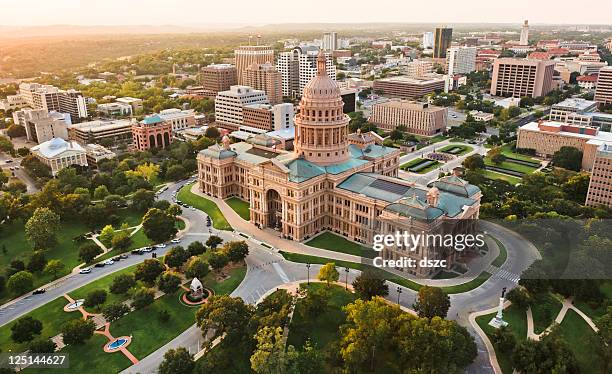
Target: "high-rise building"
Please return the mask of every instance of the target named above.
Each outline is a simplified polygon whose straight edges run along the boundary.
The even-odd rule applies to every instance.
[[[236,67],[230,64],[212,64],[202,68],[201,74],[201,83],[207,95],[214,97],[219,92],[229,90],[230,87],[237,84],[237,72]]]
[[[612,143],[603,143],[599,145],[595,154],[586,200],[586,205],[591,206],[603,206],[612,207]]]
[[[369,121],[383,129],[390,131],[395,129],[399,126],[405,126],[408,133],[426,136],[433,136],[445,131],[447,124],[447,108],[434,106],[424,103],[402,100],[393,100],[384,103],[376,104],[372,107],[372,114]]]
[[[53,111],[70,114],[70,119],[72,123],[76,123],[88,117],[87,107],[85,100],[80,91],[74,90],[61,90],[54,86],[35,83],[21,83],[19,86],[20,94],[30,108],[35,109],[43,109],[49,112]]]
[[[599,70],[597,85],[594,99],[601,105],[607,105],[612,104],[612,66],[606,67]]]
[[[452,28],[435,28],[434,43],[433,58],[446,58],[446,54],[448,49],[451,45],[452,37]]]
[[[335,32],[327,32],[323,34],[322,45],[322,49],[326,51],[333,51],[337,49],[338,49],[338,42],[337,33]]]
[[[246,71],[246,85],[258,90],[262,90],[266,93],[269,103],[273,105],[282,103],[283,92],[282,89],[282,78],[281,74],[274,65],[268,63],[264,64],[254,64],[249,66]]]
[[[528,39],[529,37],[529,29],[528,20],[525,20],[523,25],[521,29],[519,45],[524,46],[528,45],[529,43]]]
[[[450,47],[447,52],[447,67],[448,75],[451,77],[456,74],[467,74],[476,70],[476,63],[477,47]]]
[[[423,41],[422,39],[423,49],[430,49],[434,47],[434,33],[432,32],[425,32],[423,35]]]
[[[317,67],[318,51],[308,51],[304,53],[299,54],[299,91],[301,96],[307,83],[317,76],[318,72]],[[324,53],[327,75],[334,81],[336,81],[336,68],[333,62],[332,53]]]
[[[234,51],[235,57],[235,62],[237,74],[237,81],[238,85],[246,85],[245,76],[246,69],[253,64],[257,64],[274,63],[274,51],[270,46],[262,45],[257,45],[255,46],[240,46]]]
[[[263,90],[257,90],[247,86],[236,85],[231,87],[229,91],[223,91],[218,93],[215,100],[215,121],[218,126],[230,130],[234,131],[243,125],[243,107],[250,104],[269,104],[266,94]]]
[[[549,61],[509,58],[501,58],[495,60],[493,67],[493,72],[490,93],[495,96],[510,96],[519,98],[524,96],[535,97],[543,96],[550,92],[553,88],[552,83],[555,65],[555,61]]]

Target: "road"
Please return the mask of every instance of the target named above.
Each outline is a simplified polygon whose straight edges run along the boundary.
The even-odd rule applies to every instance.
[[[27,189],[27,193],[30,194],[38,192],[39,188],[35,185],[34,181],[25,171],[20,165],[21,161],[21,158],[17,157],[14,158],[4,153],[0,153],[0,167],[6,172],[12,173],[12,177],[13,176],[21,180],[25,184]],[[14,168],[19,166],[19,170],[10,170],[10,168]]]

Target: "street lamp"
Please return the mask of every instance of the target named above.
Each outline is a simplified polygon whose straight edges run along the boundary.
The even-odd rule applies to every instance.
[[[397,288],[398,297],[397,295],[397,303],[399,306],[400,302],[400,296],[402,292],[402,289],[399,285]]]
[[[347,267],[345,267],[345,290],[348,290],[348,280],[349,268]]]
[[[309,263],[306,264],[307,272],[307,284],[309,284],[309,270],[311,266],[311,264]]]

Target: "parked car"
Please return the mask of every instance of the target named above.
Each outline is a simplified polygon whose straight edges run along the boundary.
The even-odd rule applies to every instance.
[[[171,243],[176,244],[180,243],[182,241],[178,238],[175,238],[171,240]]]
[[[105,265],[113,265],[114,263],[115,262],[111,259],[109,259],[105,261],[102,263]]]
[[[126,253],[122,254],[118,257],[121,259],[126,259],[130,256]]]
[[[134,249],[136,250],[132,250],[131,253],[133,254],[142,255],[144,252],[140,249]]]
[[[152,251],[155,249],[152,247],[148,246],[146,247],[145,247],[139,249],[143,252],[147,252],[147,253]]]
[[[159,243],[161,244],[157,244],[153,247],[158,248],[166,248],[167,245],[163,243]]]
[[[91,273],[91,268],[89,267],[85,268],[80,269],[79,273],[82,274],[87,274]]]
[[[105,263],[97,263],[93,266],[99,268],[106,266],[105,265]]]
[[[46,290],[42,288],[38,289],[37,288],[34,292],[33,290],[33,295],[35,295],[42,294],[46,292]]]

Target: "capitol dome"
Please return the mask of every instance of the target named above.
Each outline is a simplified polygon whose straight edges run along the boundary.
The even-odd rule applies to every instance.
[[[317,75],[309,82],[304,86],[302,98],[317,99],[333,99],[341,97],[341,92],[336,82],[329,77],[326,70],[326,59],[325,54],[321,51],[317,58]]]

